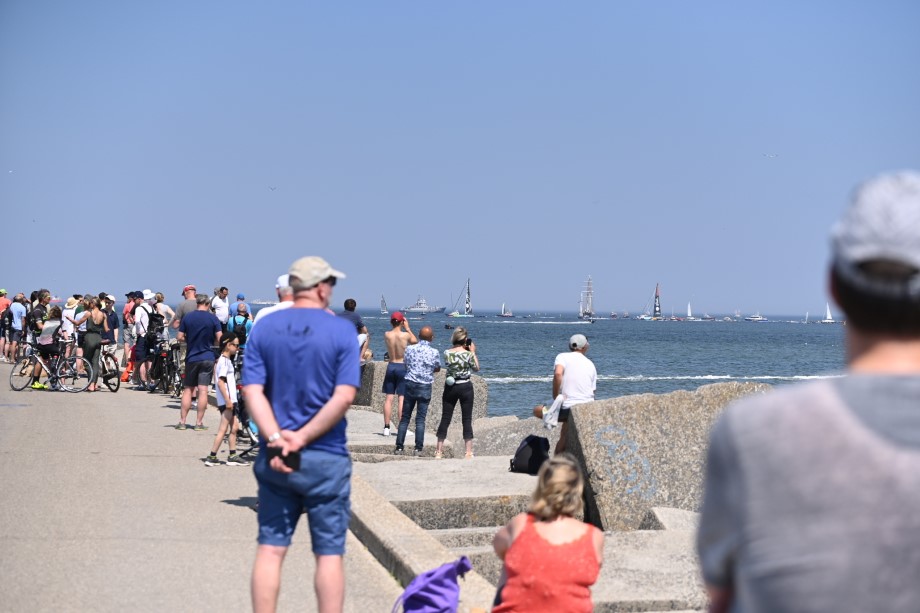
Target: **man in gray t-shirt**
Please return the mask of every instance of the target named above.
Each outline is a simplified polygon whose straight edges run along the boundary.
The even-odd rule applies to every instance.
[[[904,172],[867,181],[855,194],[851,206],[832,232],[831,293],[846,314],[847,377],[785,388],[766,395],[744,399],[728,407],[713,428],[707,460],[705,490],[698,539],[699,556],[714,611],[813,612],[848,611],[920,611],[920,391],[920,173]]]
[[[178,331],[182,318],[189,313],[197,310],[196,295],[196,286],[189,284],[183,288],[183,302],[178,305],[175,314],[170,326]],[[187,345],[184,340],[179,343],[178,367],[181,374],[184,374]]]

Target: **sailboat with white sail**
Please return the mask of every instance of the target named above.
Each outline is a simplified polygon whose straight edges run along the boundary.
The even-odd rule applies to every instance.
[[[464,310],[461,314],[457,309],[457,304],[454,305],[454,311],[447,315],[450,317],[457,318],[470,318],[474,317],[471,301],[470,282],[469,277],[465,286],[465,294],[462,294],[458,301],[465,296],[464,306]]]
[[[513,318],[514,316],[511,310],[510,309],[506,309],[506,307],[505,303],[502,303],[501,310],[500,314],[497,316],[507,318]]]
[[[699,318],[692,316],[691,302],[688,302],[687,311],[686,321],[699,321]]]
[[[380,306],[380,313],[381,315],[385,315],[389,314],[389,313],[385,299],[383,295],[381,295]]]
[[[828,303],[826,303],[826,309],[825,318],[819,323],[828,324],[832,324],[837,323],[833,317]]]
[[[578,315],[579,319],[586,319],[591,320],[597,318],[593,308],[593,283],[592,278],[589,274],[584,288],[581,293],[579,304],[579,311]]]

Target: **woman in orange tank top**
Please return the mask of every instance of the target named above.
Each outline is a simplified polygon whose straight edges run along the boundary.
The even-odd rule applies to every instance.
[[[582,510],[583,478],[574,456],[564,453],[547,460],[539,470],[537,486],[529,512],[517,515],[494,536],[493,545],[497,555],[505,562],[495,613],[527,612],[532,613],[548,612],[589,613],[594,609],[589,588],[597,580],[603,556],[603,532],[574,518]]]

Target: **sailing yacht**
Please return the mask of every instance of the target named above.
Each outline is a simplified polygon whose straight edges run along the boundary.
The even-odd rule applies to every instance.
[[[460,313],[456,308],[457,304],[453,305],[455,310],[448,315],[448,317],[461,318],[470,318],[474,317],[471,304],[470,281],[468,277],[465,288],[465,293],[464,312]]]
[[[832,324],[836,323],[833,317],[828,303],[826,303],[826,312],[825,317],[820,323],[828,324]]]
[[[506,309],[506,307],[505,303],[502,303],[501,310],[499,317],[500,317],[510,318],[515,317],[510,309]]]
[[[380,313],[381,315],[385,315],[389,314],[389,313],[385,299],[383,295],[381,295],[380,308]]]
[[[578,315],[579,319],[594,319],[596,316],[593,307],[593,284],[592,277],[589,275],[584,288],[581,293],[579,304],[579,311]]]
[[[659,284],[656,283],[655,291],[653,296],[646,305],[643,313],[637,316],[637,320],[654,321],[662,320],[660,301],[660,297]]]
[[[699,318],[697,318],[692,315],[691,304],[692,303],[688,302],[686,320],[689,321],[699,321]]]

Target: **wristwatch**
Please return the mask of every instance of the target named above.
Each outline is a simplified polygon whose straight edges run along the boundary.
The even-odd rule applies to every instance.
[[[269,443],[273,442],[281,438],[281,432],[277,432],[273,434],[267,439]]]

